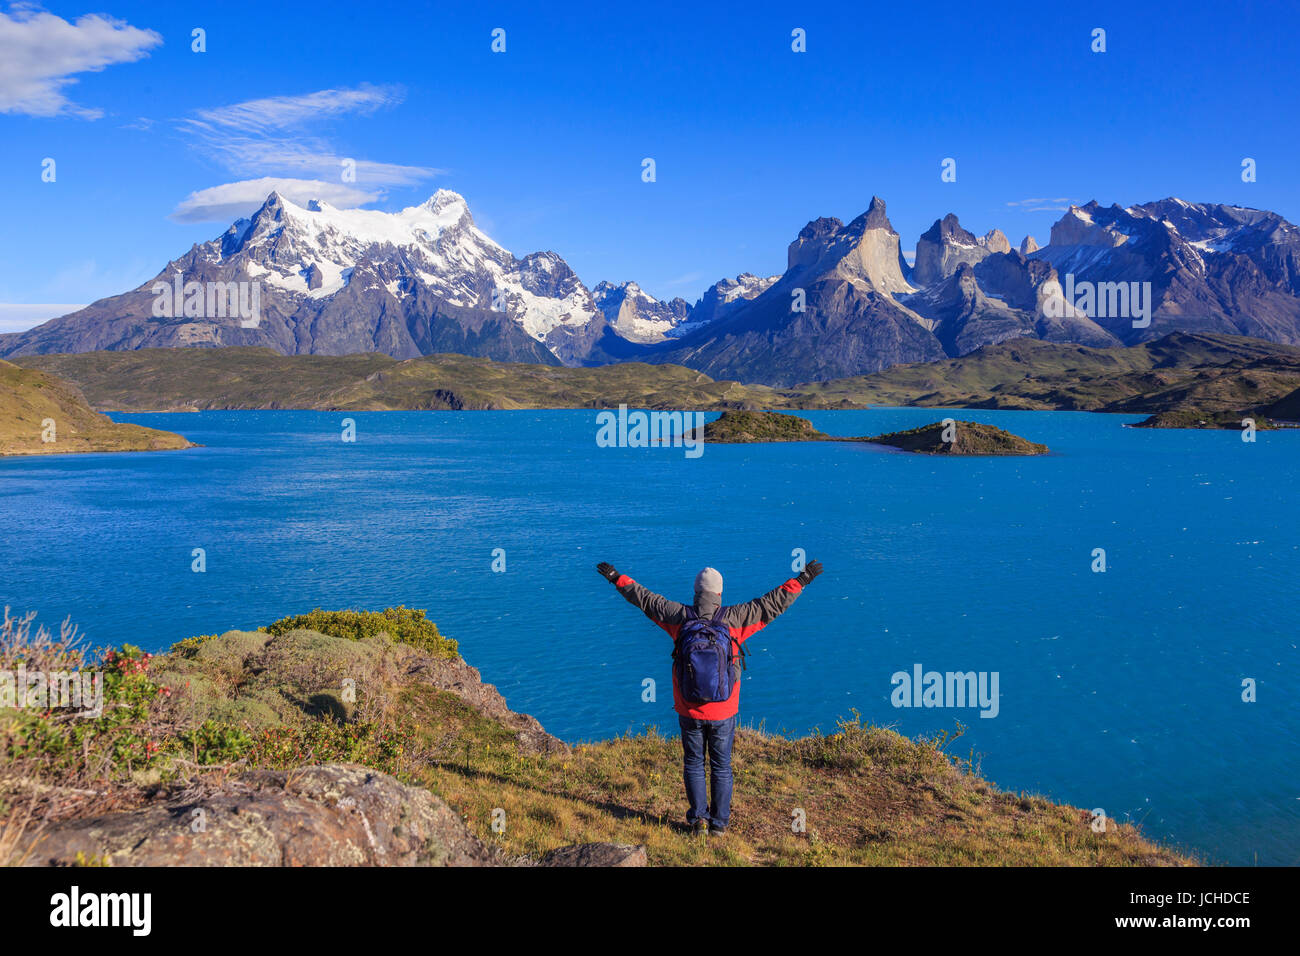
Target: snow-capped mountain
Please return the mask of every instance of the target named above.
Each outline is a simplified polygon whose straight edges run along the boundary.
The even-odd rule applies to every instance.
[[[827,216],[810,221],[788,246],[786,272],[764,278],[748,273],[713,284],[696,303],[657,300],[634,282],[600,283],[590,290],[554,251],[516,257],[478,229],[462,196],[442,189],[425,203],[395,213],[294,204],[273,193],[254,215],[170,263],[149,283],[23,333],[0,335],[0,355],[153,347],[258,345],[289,354],[383,352],[399,357],[454,351],[506,361],[591,365],[630,360],[681,363],[717,377],[782,385],[871,372],[899,363],[931,361],[1020,336],[1097,346],[1138,343],[1177,330],[1243,334],[1289,344],[1300,343],[1300,229],[1273,212],[1171,199],[1129,207],[1072,206],[1053,227],[1045,247],[1027,235],[1016,250],[998,228],[977,236],[947,214],[919,237],[914,267],[902,258],[900,240],[879,197],[850,224]],[[252,321],[212,304],[212,288],[255,292]],[[1094,308],[1103,298],[1123,309]]]
[[[690,313],[690,306],[684,299],[676,298],[668,302],[659,301],[642,290],[636,282],[630,281],[617,284],[602,281],[592,288],[592,297],[614,331],[628,341],[640,343],[658,342],[676,334]]]
[[[425,203],[394,213],[334,207],[314,200],[301,207],[273,192],[251,218],[238,220],[220,238],[197,245],[140,288],[98,303],[0,344],[9,353],[189,345],[266,345],[288,354],[381,351],[403,358],[435,351],[463,351],[505,360],[580,363],[587,348],[605,332],[605,318],[585,286],[557,253],[541,252],[517,258],[476,227],[463,196],[441,189]],[[193,309],[179,307],[159,316],[157,290],[177,282],[198,283],[205,293],[213,284],[255,283],[261,311],[256,322],[238,323],[208,307],[201,292]]]

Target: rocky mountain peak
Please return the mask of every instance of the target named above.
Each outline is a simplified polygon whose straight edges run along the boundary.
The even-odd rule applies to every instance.
[[[941,219],[936,220],[929,230],[922,234],[921,239],[931,243],[952,242],[969,245],[973,245],[977,243],[976,237],[961,226],[958,217],[952,213],[948,213]]]
[[[1098,220],[1097,215],[1104,209],[1094,200],[1083,206],[1071,205],[1059,221],[1051,227],[1050,244],[1054,246],[1093,246],[1114,247],[1126,241],[1127,237],[1116,233]]]
[[[820,217],[806,224],[788,248],[788,269],[811,265],[817,262],[826,251],[832,239],[842,231],[844,225],[838,218],[828,217]]]
[[[953,275],[961,262],[976,263],[993,251],[1009,251],[1010,247],[1004,235],[999,230],[992,230],[982,241],[961,226],[956,215],[950,213],[935,222],[928,230],[919,237],[916,250],[916,259],[912,274],[913,283],[922,286],[931,285]],[[985,243],[991,239],[1007,248],[995,250],[989,248]]]
[[[882,228],[892,231],[892,226],[889,221],[886,212],[886,205],[883,199],[873,195],[863,221],[863,229],[869,229]]]
[[[989,231],[986,235],[977,240],[979,244],[987,249],[992,253],[1009,253],[1012,249],[1009,241],[1005,234],[998,229],[994,228]]]

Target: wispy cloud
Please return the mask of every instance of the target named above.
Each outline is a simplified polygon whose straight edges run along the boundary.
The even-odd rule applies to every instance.
[[[697,283],[705,278],[705,274],[701,272],[691,272],[674,278],[663,281],[661,284],[666,287],[678,287]]]
[[[1034,198],[1015,201],[1008,201],[1006,205],[1020,210],[1033,212],[1040,211],[1047,211],[1062,212],[1067,211],[1070,205],[1076,202],[1068,197],[1059,198]]]
[[[154,30],[140,29],[102,14],[89,14],[70,22],[27,3],[13,4],[7,13],[0,11],[0,112],[45,117],[65,115],[94,120],[103,115],[103,110],[77,105],[66,96],[65,88],[78,82],[74,74],[101,71],[111,65],[136,61],[148,55],[148,51],[164,41]]]
[[[185,223],[232,220],[245,216],[262,205],[271,192],[276,192],[292,202],[302,205],[314,198],[340,208],[349,208],[362,205],[375,199],[370,193],[344,184],[315,180],[268,177],[213,186],[193,192],[180,203],[169,217],[175,221]]]
[[[381,199],[387,187],[414,185],[444,172],[436,168],[389,163],[343,155],[313,128],[350,116],[362,116],[400,105],[406,94],[401,86],[364,84],[352,89],[328,89],[300,95],[259,98],[227,106],[201,110],[180,123],[181,130],[192,138],[194,147],[233,172],[247,178],[194,192],[173,211],[171,218],[185,223],[229,218],[252,212],[273,188],[295,202],[315,197],[340,207],[355,207]],[[347,182],[342,178],[345,168],[350,173]]]
[[[366,115],[401,104],[405,91],[399,86],[377,86],[364,84],[354,89],[330,89],[302,95],[264,98],[202,111],[181,122],[181,128],[194,137],[195,145],[233,171],[249,174],[311,175],[329,179],[338,177],[345,158],[354,165],[358,188],[410,185],[442,173],[438,169],[370,161],[342,155],[323,138],[308,129],[350,115]]]
[[[349,114],[365,115],[400,104],[405,96],[403,87],[392,85],[384,86],[363,84],[354,89],[330,89],[302,95],[261,98],[223,107],[201,110],[188,122],[192,125],[260,133],[272,128],[285,129],[300,127],[306,123]]]

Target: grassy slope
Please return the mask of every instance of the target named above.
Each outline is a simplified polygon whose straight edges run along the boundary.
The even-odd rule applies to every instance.
[[[740,731],[735,758],[736,786],[732,830],[723,842],[688,835],[679,822],[684,815],[679,741],[654,732],[582,745],[567,754],[548,755],[523,750],[512,732],[451,694],[409,677],[410,651],[379,636],[355,642],[297,629],[268,642],[266,633],[236,632],[184,644],[153,663],[159,680],[180,689],[185,724],[217,716],[256,731],[283,723],[302,724],[385,713],[411,734],[397,765],[382,768],[438,794],[463,815],[479,837],[513,855],[532,857],[575,842],[608,841],[646,845],[651,864],[1118,865],[1180,865],[1193,860],[1143,839],[1132,826],[1110,823],[1106,833],[1093,833],[1087,812],[1030,795],[1002,793],[935,741],[911,741],[890,730],[845,720],[833,734],[791,740],[752,729]],[[337,702],[341,674],[357,680],[358,701],[345,705]],[[798,807],[806,812],[807,834],[791,832],[791,814]],[[492,810],[506,810],[505,833],[491,830]]]
[[[505,363],[457,355],[436,355],[401,361],[377,354],[345,356],[283,356],[265,348],[167,349],[22,357],[17,363],[51,372],[79,385],[97,409],[133,411],[228,408],[401,409],[609,408],[618,405],[670,409],[753,409],[850,408],[874,404],[949,407],[1083,410],[1132,413],[1190,412],[1195,418],[1219,421],[1242,416],[1287,418],[1295,409],[1300,380],[1300,348],[1236,336],[1176,333],[1140,346],[1099,349],[1022,339],[985,347],[963,357],[925,364],[897,366],[874,374],[781,389],[716,381],[682,366],[627,363],[591,369]]]
[[[191,444],[179,434],[129,424],[119,424],[92,410],[79,389],[46,372],[24,368],[0,360],[0,455],[62,454],[72,452],[136,451],[187,448]],[[55,422],[55,442],[42,442],[43,422],[49,418]]]
[[[1241,410],[1269,405],[1300,386],[1300,348],[1233,336],[1177,333],[1139,347],[1098,349],[1026,339],[985,347],[963,357],[933,363],[898,366],[872,375],[796,387],[811,397],[828,403],[845,399],[875,404],[1036,409],[1054,409],[1153,413],[1191,407],[1213,411]]]
[[[685,409],[782,403],[783,399],[771,389],[714,381],[700,373],[678,366],[631,363],[595,368],[571,368],[499,362],[460,355],[436,355],[401,361],[375,354],[344,356],[283,356],[266,348],[162,349],[23,357],[22,364],[56,373],[78,383],[98,408],[128,411],[240,408],[307,408],[336,410],[485,408],[603,408],[623,402],[638,407]]]

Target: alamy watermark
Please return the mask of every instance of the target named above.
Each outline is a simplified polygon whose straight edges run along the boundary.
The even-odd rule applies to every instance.
[[[21,663],[16,670],[0,670],[0,708],[67,709],[73,711],[76,717],[97,718],[103,715],[103,673],[99,671],[55,671],[29,670]]]
[[[891,677],[891,684],[895,686],[890,698],[893,707],[980,707],[980,718],[995,718],[1000,711],[999,672],[953,672],[923,671],[922,664],[916,663],[911,673],[903,671],[895,672]]]
[[[150,288],[154,298],[152,316],[159,318],[239,318],[241,328],[257,328],[260,323],[260,282],[256,281],[184,281],[181,273],[177,272],[172,283],[158,281]]]
[[[699,458],[704,452],[704,412],[629,411],[627,405],[621,403],[617,413],[607,409],[598,413],[596,443],[600,448],[617,447],[641,448],[656,445],[664,447],[684,447],[686,458]]]
[[[1076,281],[1073,273],[1066,273],[1061,297],[1049,296],[1044,303],[1044,314],[1051,318],[1064,318],[1065,304],[1091,318],[1130,318],[1133,328],[1148,328],[1151,323],[1152,299],[1152,285],[1151,281],[1109,282]]]

